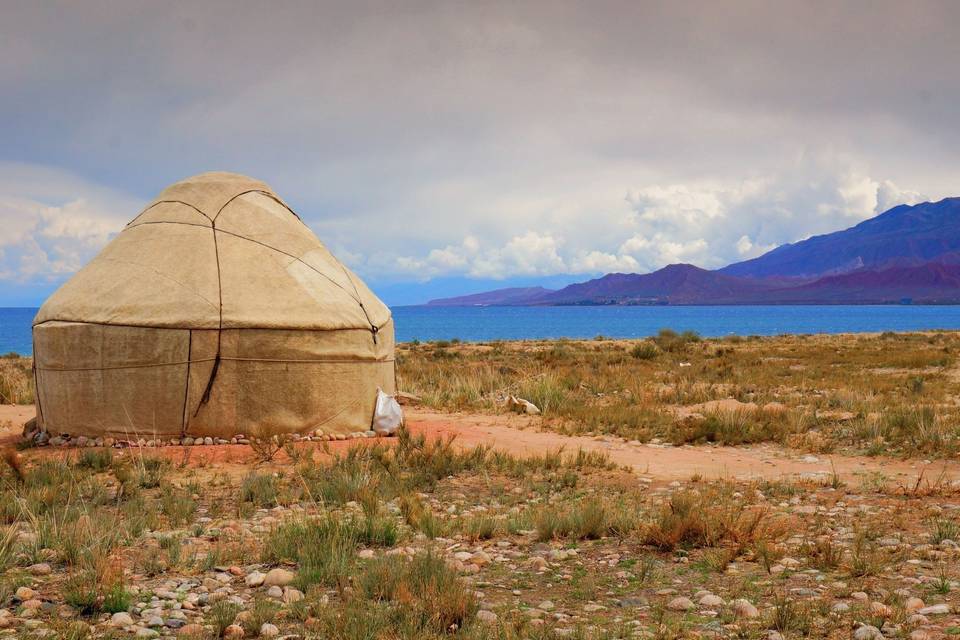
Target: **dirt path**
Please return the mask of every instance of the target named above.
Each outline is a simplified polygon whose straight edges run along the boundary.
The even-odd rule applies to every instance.
[[[865,474],[880,473],[893,482],[913,486],[922,472],[924,480],[932,483],[939,480],[960,481],[960,461],[932,461],[828,455],[811,456],[770,445],[743,447],[720,447],[704,446],[662,447],[650,445],[632,445],[620,440],[565,436],[537,430],[533,421],[511,416],[447,414],[422,410],[407,410],[408,418],[414,429],[438,436],[454,433],[460,446],[484,444],[517,454],[541,453],[563,447],[568,451],[584,450],[605,452],[618,464],[629,466],[638,473],[657,480],[687,480],[696,473],[708,478],[776,478],[814,475],[832,475],[835,470],[847,482]]]
[[[835,472],[848,482],[866,474],[883,474],[889,481],[912,487],[921,476],[925,482],[960,481],[960,462],[888,459],[834,455],[808,455],[772,445],[741,447],[687,446],[682,447],[630,444],[619,439],[561,435],[538,429],[539,419],[513,415],[451,414],[407,407],[406,412],[411,431],[433,437],[455,436],[458,446],[469,447],[483,444],[518,455],[540,454],[562,448],[570,453],[580,449],[605,452],[616,463],[632,468],[637,473],[656,481],[688,480],[697,473],[706,478],[730,478],[734,479],[830,476]],[[173,459],[205,464],[248,465],[254,460],[249,447],[240,445],[197,447],[167,447],[156,450],[158,454]],[[33,407],[0,405],[0,444],[12,445],[19,437],[22,424],[34,415]],[[370,440],[325,443],[333,452]],[[55,455],[60,449],[32,450],[31,455]]]

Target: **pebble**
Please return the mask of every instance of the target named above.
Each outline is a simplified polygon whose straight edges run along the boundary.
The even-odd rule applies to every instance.
[[[854,640],[882,640],[884,636],[879,629],[871,625],[861,625],[854,633]]]
[[[942,615],[950,613],[950,606],[946,604],[935,604],[937,605],[927,606],[922,608],[917,611],[920,615],[926,616],[931,615]]]
[[[479,610],[476,615],[476,619],[481,622],[487,624],[494,624],[497,622],[498,618],[497,614],[487,610]]]
[[[123,627],[133,625],[133,619],[128,613],[124,612],[117,612],[112,615],[111,620],[111,625],[118,627]]]
[[[721,606],[725,603],[723,599],[713,594],[708,593],[704,595],[699,599],[698,604],[702,606],[709,607],[716,607]]]
[[[15,595],[19,600],[24,601],[32,600],[35,596],[35,592],[28,587],[22,586],[16,589]]]
[[[737,599],[732,603],[734,615],[738,618],[749,619],[757,618],[760,615],[758,609],[746,599]]]
[[[259,632],[261,637],[270,638],[275,637],[279,635],[279,629],[274,625],[270,623],[264,623],[261,627]]]
[[[243,628],[239,625],[235,624],[231,624],[224,629],[223,636],[224,640],[240,640],[243,638],[245,633]]]
[[[262,584],[269,587],[274,586],[286,586],[293,582],[295,575],[290,571],[280,568],[273,568],[264,577]]]
[[[904,606],[905,609],[908,613],[912,613],[918,611],[926,606],[923,600],[919,598],[915,597],[910,597],[906,599]]]
[[[249,587],[254,588],[263,585],[265,580],[266,574],[258,571],[254,571],[246,576],[245,580],[245,584]]]
[[[291,587],[287,587],[283,589],[282,598],[285,603],[289,604],[300,601],[304,599],[304,594],[300,591]]]
[[[180,628],[178,635],[179,637],[190,638],[188,637],[198,636],[204,633],[204,630],[202,626],[194,623],[195,624],[188,624]]]
[[[686,597],[681,596],[673,599],[667,604],[667,608],[673,611],[688,611],[695,608],[693,601]]]

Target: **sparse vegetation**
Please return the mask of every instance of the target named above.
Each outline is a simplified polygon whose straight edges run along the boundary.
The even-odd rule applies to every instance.
[[[252,468],[236,461],[192,462],[184,449],[32,449],[24,452],[19,470],[0,468],[0,610],[0,629],[36,625],[48,638],[114,638],[134,634],[110,619],[199,639],[294,635],[302,637],[521,640],[717,637],[849,637],[859,624],[872,624],[891,637],[909,637],[915,630],[948,635],[960,600],[960,524],[954,475],[940,475],[941,461],[934,461],[914,480],[872,462],[857,476],[841,463],[846,453],[930,457],[952,455],[958,414],[949,391],[956,342],[952,333],[916,336],[706,339],[667,331],[651,340],[407,345],[401,349],[401,384],[435,407],[498,413],[507,394],[537,402],[543,417],[509,417],[565,433],[589,433],[597,439],[592,449],[541,450],[525,457],[403,431],[395,439],[333,443],[288,443]],[[636,447],[670,458],[672,445],[713,448],[776,442],[774,462],[801,460],[809,452],[840,461],[823,473],[766,480],[698,472],[666,479],[639,467],[629,470],[612,463],[621,450]],[[925,623],[914,617],[919,603],[923,599]],[[260,585],[273,570],[283,579]],[[163,625],[149,627],[154,613]]]

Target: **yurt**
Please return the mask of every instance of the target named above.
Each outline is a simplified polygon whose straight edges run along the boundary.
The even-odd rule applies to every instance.
[[[352,434],[370,429],[379,390],[394,393],[394,331],[390,311],[355,274],[336,259],[281,198],[262,182],[232,173],[204,173],[169,186],[135,218],[95,258],[53,294],[38,311],[33,327],[38,426],[49,434],[126,439],[253,436],[315,432]]]

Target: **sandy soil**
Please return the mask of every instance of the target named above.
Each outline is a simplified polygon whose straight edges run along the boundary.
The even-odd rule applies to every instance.
[[[485,444],[518,454],[541,453],[561,447],[568,451],[585,450],[606,452],[616,463],[633,468],[637,473],[659,480],[687,480],[696,473],[708,478],[759,478],[774,479],[782,477],[837,473],[847,481],[860,474],[881,472],[891,481],[913,486],[921,473],[926,481],[935,482],[939,478],[952,481],[960,480],[960,461],[943,461],[903,460],[832,455],[813,456],[770,445],[739,447],[690,446],[670,447],[626,443],[618,439],[565,436],[550,432],[537,431],[532,420],[512,416],[490,415],[446,414],[422,410],[407,411],[408,419],[415,429],[436,436],[454,434],[461,446]]]
[[[911,488],[918,482],[960,481],[960,461],[942,461],[906,460],[833,455],[809,455],[772,445],[741,447],[690,446],[674,447],[624,442],[611,437],[566,436],[538,429],[539,419],[516,415],[450,414],[408,407],[406,411],[411,431],[434,437],[455,436],[459,446],[468,447],[482,444],[516,454],[540,454],[562,448],[570,453],[582,450],[606,452],[615,463],[631,468],[640,475],[659,481],[687,480],[698,474],[705,478],[729,478],[734,479],[799,477],[831,475],[835,472],[846,481],[855,481],[859,475],[881,473],[890,481]],[[246,465],[254,459],[248,446],[166,447],[154,451],[176,461],[201,464]],[[12,445],[19,437],[22,424],[35,414],[33,407],[0,405],[0,445]],[[370,440],[324,443],[333,453]],[[61,449],[32,450],[29,455],[56,455]],[[285,457],[281,451],[274,462],[282,462]],[[321,447],[315,443],[304,443],[301,447]]]

